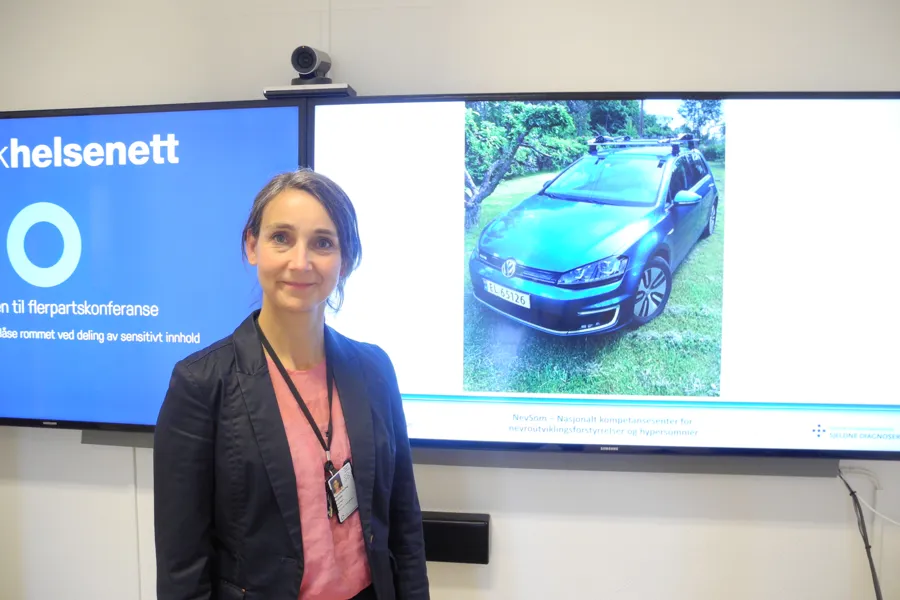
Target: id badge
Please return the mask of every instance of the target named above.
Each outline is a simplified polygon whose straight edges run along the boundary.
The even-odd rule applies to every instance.
[[[350,462],[348,460],[339,471],[328,479],[327,483],[335,504],[339,522],[342,523],[354,513],[358,508],[358,504],[357,495]]]

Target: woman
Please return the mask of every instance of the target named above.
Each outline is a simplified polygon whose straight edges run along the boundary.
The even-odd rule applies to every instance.
[[[329,599],[425,600],[429,598],[420,507],[414,478],[406,424],[393,365],[381,348],[344,337],[325,324],[325,306],[340,307],[347,278],[359,263],[360,247],[355,212],[346,194],[332,181],[307,169],[274,177],[257,195],[241,238],[245,256],[255,266],[263,294],[261,309],[254,312],[229,336],[177,363],[158,418],[154,447],[154,486],[158,600],[284,600]]]

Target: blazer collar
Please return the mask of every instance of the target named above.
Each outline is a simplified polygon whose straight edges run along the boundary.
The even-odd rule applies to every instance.
[[[261,372],[268,372],[268,367],[264,352],[256,330],[255,321],[259,317],[260,310],[256,309],[235,329],[233,336],[233,342],[235,354],[237,372],[248,375],[255,375]]]
[[[234,331],[233,342],[238,380],[256,439],[277,501],[298,556],[302,556],[302,537],[296,479],[289,446],[264,352],[254,322],[259,313],[259,309],[250,314]],[[354,480],[356,484],[360,515],[364,528],[368,529],[372,506],[375,472],[375,447],[369,388],[374,382],[363,374],[356,345],[326,324],[325,333],[327,357],[331,364],[351,447]]]

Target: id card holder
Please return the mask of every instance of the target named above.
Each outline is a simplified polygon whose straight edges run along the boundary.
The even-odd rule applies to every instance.
[[[348,518],[358,509],[358,500],[351,465],[348,460],[339,471],[328,479],[328,487],[334,501],[339,523],[343,523]]]

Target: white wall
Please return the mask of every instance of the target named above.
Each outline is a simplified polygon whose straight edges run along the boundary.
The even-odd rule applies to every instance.
[[[900,90],[900,4],[893,0],[796,0],[783,4],[778,0],[611,1],[605,0],[259,0],[255,2],[195,0],[113,1],[0,0],[0,110],[10,110],[258,98],[264,86],[289,83],[291,49],[302,42],[328,50],[337,61],[331,75],[354,86],[361,94],[455,92],[594,90]],[[847,495],[837,480],[818,479],[485,469],[420,465],[416,471],[425,508],[490,512],[495,524],[491,566],[431,565],[434,599],[589,598],[699,600],[778,598],[840,600],[874,597]],[[149,450],[80,445],[78,432],[0,429],[0,599],[153,600],[152,483]],[[900,597],[900,532],[875,520],[873,535],[886,599]],[[876,501],[885,512],[900,518],[900,463],[868,463],[883,488]],[[851,480],[871,503],[876,498],[869,479],[857,476]],[[574,504],[566,499],[573,490],[588,502]]]

